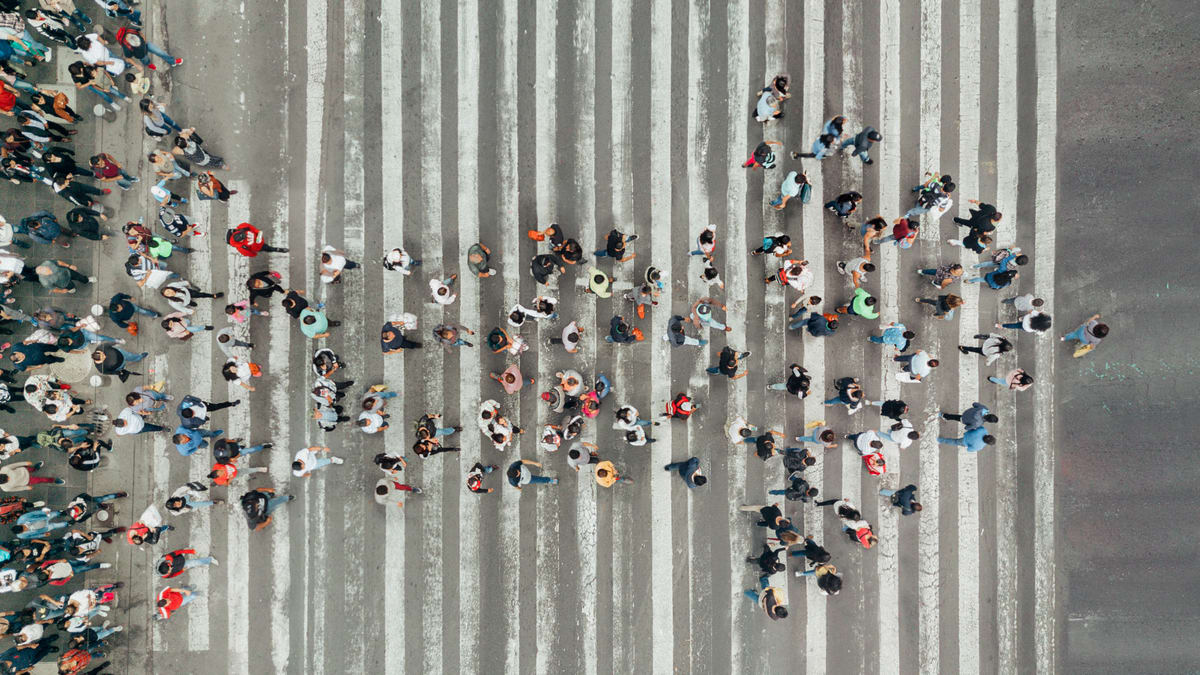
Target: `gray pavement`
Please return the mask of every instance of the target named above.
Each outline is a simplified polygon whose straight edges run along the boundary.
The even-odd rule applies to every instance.
[[[971,197],[995,203],[1006,215],[997,238],[1032,255],[1018,287],[1050,299],[1056,334],[1101,303],[1120,335],[1136,331],[1116,309],[1147,301],[1139,286],[1120,302],[1096,272],[1106,242],[1082,241],[1086,221],[1113,210],[1085,198],[1105,145],[1078,142],[1092,54],[1057,29],[1101,37],[1117,29],[1083,25],[1079,7],[1040,2],[613,2],[308,1],[164,6],[150,11],[151,37],[189,61],[155,82],[172,115],[230,161],[231,204],[193,204],[192,215],[208,227],[196,253],[172,266],[200,286],[241,294],[247,274],[270,268],[327,305],[342,326],[323,342],[346,359],[352,404],[367,385],[383,380],[397,390],[389,431],[372,438],[348,426],[324,435],[310,419],[311,344],[276,305],[247,331],[265,375],[250,394],[219,378],[223,355],[204,339],[171,344],[147,321],[137,343],[150,352],[145,380],[168,378],[172,393],[246,401],[214,423],[235,435],[277,445],[249,462],[271,470],[257,482],[297,496],[264,532],[247,533],[240,513],[221,508],[180,517],[157,551],[110,547],[124,594],[114,617],[129,626],[112,656],[117,672],[967,672],[1084,671],[1111,662],[1116,622],[1153,613],[1104,614],[1135,567],[1123,557],[1104,590],[1093,573],[1104,523],[1074,524],[1096,509],[1074,470],[1111,482],[1127,453],[1104,453],[1112,472],[1074,459],[1081,430],[1130,429],[1129,414],[1145,400],[1195,392],[1163,350],[1162,379],[1146,381],[1144,361],[1104,362],[1133,343],[1112,340],[1080,363],[1051,336],[1018,336],[1017,353],[988,368],[953,348],[1011,315],[989,289],[963,288],[968,306],[950,323],[914,311],[911,297],[932,293],[911,270],[961,257],[946,244]],[[737,415],[796,437],[808,422],[824,418],[842,435],[881,424],[878,414],[821,407],[834,378],[859,375],[870,398],[903,397],[923,438],[905,451],[888,444],[889,475],[872,478],[848,447],[826,452],[808,476],[825,498],[850,497],[881,536],[877,550],[854,548],[824,510],[789,502],[786,509],[831,551],[846,588],[828,599],[807,578],[775,577],[792,613],[775,623],[741,595],[757,581],[743,558],[761,547],[763,533],[736,506],[774,501],[765,491],[784,487],[783,469],[727,442],[726,425]],[[767,234],[786,232],[818,273],[812,289],[832,308],[851,294],[833,266],[862,248],[820,205],[850,188],[866,195],[855,223],[878,212],[891,221],[911,205],[909,189],[928,169],[951,173],[960,185],[952,215],[926,221],[919,245],[880,250],[867,288],[880,297],[881,323],[902,319],[943,364],[926,385],[897,383],[897,364],[865,339],[876,323],[848,317],[835,337],[823,341],[785,331],[793,292],[761,285],[776,264],[746,255]],[[606,490],[535,444],[541,423],[557,421],[536,396],[564,366],[609,376],[616,390],[584,435],[636,482]],[[130,487],[126,520],[210,468],[207,452],[182,459],[161,439],[120,439],[111,464],[89,477],[93,492]],[[406,453],[412,419],[434,410],[464,426],[461,455],[408,456],[407,481],[426,490],[389,513],[371,500],[375,452]],[[885,133],[871,167],[850,158],[792,161],[781,151],[778,169],[750,172],[739,166],[760,138],[806,152],[823,121],[840,112]],[[428,335],[435,324],[455,320],[485,335],[513,306],[544,292],[560,299],[560,318],[522,331],[534,348],[517,359],[476,348],[444,351]],[[613,226],[638,237],[629,263],[586,260],[546,290],[527,274],[537,247],[523,232],[558,221],[590,252]],[[661,303],[638,322],[648,340],[629,347],[602,342],[611,315],[634,316],[627,302],[578,292],[591,263],[629,285],[652,263],[668,277]],[[222,565],[187,573],[205,596],[165,623],[151,622],[157,554],[183,546],[214,553]],[[710,292],[727,304],[730,332],[702,348],[671,349],[659,339],[668,318]],[[998,445],[976,455],[938,446],[933,438],[959,430],[925,422],[932,412],[966,408],[981,399],[1001,416]],[[630,448],[610,426],[612,408],[629,402],[649,418],[683,389],[705,406],[690,420],[653,427],[654,445]],[[513,490],[493,474],[490,496],[465,491],[464,473],[476,460],[504,465],[519,457],[541,461],[561,484]],[[135,115],[125,112],[76,141],[137,162],[152,147]],[[497,398],[527,433],[505,455],[495,451],[471,424],[481,399]],[[74,247],[102,276],[91,298],[71,297],[78,309],[133,285],[116,269],[121,243]],[[381,322],[403,311],[418,314],[425,349],[383,357],[375,346]],[[756,89],[781,70],[794,78],[785,118],[762,127],[750,115]],[[218,238],[246,219],[292,253],[239,259]],[[700,260],[684,254],[709,222],[717,223],[723,291],[699,282]],[[291,478],[290,453],[310,444],[327,444],[348,461],[308,479]],[[314,258],[325,243],[366,264],[338,287],[320,286]],[[787,170],[804,168],[815,187],[812,204],[767,208]],[[751,351],[749,377],[731,382],[704,374],[724,344]],[[803,401],[765,390],[794,361],[814,374],[813,395]],[[917,483],[924,512],[901,519],[876,492]],[[700,457],[710,484],[691,491],[660,467],[692,455]],[[153,217],[144,184],[107,200],[120,218]],[[468,279],[464,253],[475,240],[492,248],[498,278]],[[1039,377],[1034,389],[1013,396],[983,379],[1021,365]],[[514,361],[538,383],[510,397],[486,376]],[[381,269],[381,253],[400,244],[425,262],[411,278]],[[0,186],[6,217],[61,199]],[[459,301],[444,309],[429,302],[427,279],[459,273]],[[577,356],[543,344],[573,318],[588,330]],[[1163,654],[1128,648],[1123,667],[1156,670]],[[1146,386],[1114,413],[1113,387]],[[122,390],[114,385],[96,395],[115,413]],[[1182,499],[1186,473],[1174,472],[1172,498]],[[1179,541],[1177,579],[1190,573]],[[1190,658],[1176,643],[1170,668]]]

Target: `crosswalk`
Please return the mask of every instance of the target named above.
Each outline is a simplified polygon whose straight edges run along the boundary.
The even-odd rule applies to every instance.
[[[241,398],[247,402],[216,417],[233,436],[277,445],[251,462],[271,469],[253,481],[296,496],[265,531],[249,533],[239,512],[221,508],[189,514],[168,539],[217,556],[221,566],[188,572],[206,596],[173,620],[130,634],[129,665],[192,672],[774,672],[1053,672],[1056,662],[1054,447],[1053,344],[1022,335],[1000,370],[1020,364],[1039,378],[1034,390],[1018,397],[985,381],[991,370],[955,351],[999,317],[996,295],[965,284],[960,318],[946,323],[913,311],[911,298],[927,289],[911,270],[965,254],[942,244],[959,226],[924,216],[920,243],[908,250],[880,247],[869,288],[879,299],[880,324],[902,319],[943,365],[926,384],[900,384],[896,362],[864,338],[875,325],[852,317],[828,340],[786,331],[792,292],[761,283],[772,263],[747,255],[763,235],[786,232],[817,275],[810,292],[838,305],[850,295],[833,267],[862,245],[824,215],[822,203],[851,188],[866,195],[861,215],[898,218],[925,170],[943,170],[957,178],[956,216],[977,196],[1006,213],[998,243],[1020,245],[1034,259],[1020,286],[1054,303],[1055,3],[1039,0],[1031,16],[1015,2],[708,0],[422,1],[290,0],[279,22],[239,28],[203,51],[276,49],[256,67],[239,65],[221,90],[208,78],[174,91],[174,110],[245,91],[245,108],[209,134],[235,167],[234,200],[197,213],[211,235],[186,270],[198,286],[240,292],[247,275],[270,266],[344,322],[326,341],[349,365],[348,415],[365,387],[383,381],[397,391],[388,431],[367,437],[348,424],[326,435],[309,420],[312,344],[277,307],[249,327],[253,358],[266,371],[253,394],[213,379],[224,356],[201,339],[154,361],[154,370],[208,399]],[[777,578],[792,613],[775,623],[741,595],[758,577],[746,562],[764,535],[737,506],[774,501],[765,491],[783,486],[784,471],[725,440],[725,426],[737,415],[795,437],[808,421],[825,419],[842,435],[881,424],[873,408],[854,416],[820,405],[834,378],[859,375],[870,398],[904,398],[923,438],[904,452],[888,446],[889,475],[871,478],[851,451],[829,450],[807,474],[824,498],[849,497],[875,526],[881,543],[869,552],[850,546],[825,508],[786,506],[831,551],[847,585],[837,597],[822,596],[808,578]],[[588,260],[542,288],[527,273],[537,246],[523,231],[557,221],[590,252],[613,227],[638,236],[629,262],[594,262],[624,283],[638,283],[648,264],[665,271],[664,295],[640,323],[647,341],[619,346],[603,342],[610,316],[633,316],[628,302],[578,292]],[[609,376],[615,390],[582,435],[636,481],[606,489],[535,446],[540,424],[556,421],[536,396],[565,367]],[[411,421],[428,411],[466,429],[451,439],[463,452],[408,460],[407,481],[425,491],[386,511],[371,500],[376,452],[407,453]],[[998,444],[975,456],[938,446],[928,414],[966,408],[979,399],[1001,416]],[[792,161],[787,152],[807,150],[826,119],[840,113],[883,132],[870,167],[851,157]],[[482,338],[514,305],[544,292],[560,299],[559,319],[523,329],[534,349],[518,357],[488,354]],[[612,407],[626,402],[655,417],[674,393],[687,390],[705,408],[687,423],[662,420],[649,447],[631,448],[610,428]],[[660,338],[667,322],[703,294],[724,301],[731,330],[702,347],[673,348]],[[561,484],[513,490],[493,473],[491,496],[468,493],[464,474],[476,461],[503,466],[518,458],[539,460]],[[184,460],[158,440],[139,461],[154,477],[146,501],[208,471],[204,452]],[[473,430],[478,402],[495,397],[527,433],[503,456]],[[247,261],[219,244],[221,231],[248,219],[292,250]],[[384,356],[375,346],[378,327],[403,310],[418,315],[425,349]],[[758,88],[782,71],[793,78],[784,118],[761,126],[750,113]],[[291,453],[312,444],[328,445],[348,461],[305,480],[290,476]],[[723,291],[700,280],[701,260],[685,254],[708,223],[716,223]],[[315,253],[328,243],[362,264],[339,285],[321,287]],[[804,402],[763,391],[793,361],[809,369],[815,390]],[[813,199],[778,211],[766,204],[790,169],[807,171]],[[705,374],[725,343],[750,352],[750,376],[734,381]],[[912,483],[919,486],[922,514],[902,518],[875,494]],[[476,330],[475,348],[443,349],[428,334],[441,321]],[[759,140],[781,141],[780,166],[764,173],[739,166]],[[515,361],[537,384],[508,397],[486,376]],[[476,280],[465,265],[465,250],[478,240],[491,248],[498,277]],[[690,491],[663,464],[698,455],[710,484]],[[582,351],[572,356],[544,342],[572,318],[587,330]],[[399,245],[424,262],[410,278],[381,268],[379,257]],[[457,273],[458,301],[446,308],[429,302],[428,279]],[[196,31],[176,38],[199,55],[218,18],[204,14]],[[219,305],[196,319],[222,324]],[[134,574],[152,572],[137,552]],[[256,169],[280,149],[278,165]]]

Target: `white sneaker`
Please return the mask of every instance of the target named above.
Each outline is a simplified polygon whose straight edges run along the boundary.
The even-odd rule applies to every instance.
[[[116,342],[116,344],[120,344],[122,345],[126,343],[127,342],[123,339],[117,339]]]
[[[95,283],[98,279],[94,276],[90,276],[87,278],[89,283]]]
[[[112,567],[112,565],[113,564],[105,562],[107,563],[101,563],[99,567],[99,569],[108,569]]]
[[[801,570],[797,570],[795,571],[794,572],[794,576],[798,578],[802,577],[804,576]]]
[[[334,464],[339,465],[344,463],[343,459],[339,457],[331,457],[331,462]]]
[[[210,563],[210,565],[215,566],[219,566],[219,562],[217,559],[213,558]]]
[[[115,101],[110,104],[110,108],[114,111],[120,111],[121,109],[120,104]]]

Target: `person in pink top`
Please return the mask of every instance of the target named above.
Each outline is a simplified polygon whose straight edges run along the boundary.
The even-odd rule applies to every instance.
[[[507,394],[512,394],[516,393],[521,389],[524,384],[533,385],[535,381],[533,377],[524,377],[517,364],[511,364],[501,374],[489,373],[489,376],[501,384]]]

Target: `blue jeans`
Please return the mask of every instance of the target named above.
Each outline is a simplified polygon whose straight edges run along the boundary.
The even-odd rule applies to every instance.
[[[1077,341],[1085,345],[1084,338],[1086,329],[1086,325],[1081,325],[1080,327],[1064,336],[1064,340],[1068,342],[1073,341]]]
[[[101,335],[85,329],[81,329],[81,332],[88,341],[90,343],[103,342],[116,343],[117,338]],[[155,400],[161,400],[160,398]]]
[[[783,489],[779,489],[777,490],[772,490],[768,491],[768,494],[775,495],[786,495],[787,491],[787,490]]]
[[[966,443],[963,439],[959,438],[952,438],[938,437],[936,441],[940,444],[954,445],[957,446],[966,447]]]
[[[195,509],[201,508],[210,507],[214,505],[213,501],[202,500],[194,501],[190,499],[185,498],[185,502],[188,507]]]
[[[901,355],[893,357],[894,361],[903,363],[911,365],[911,362],[915,355]]]
[[[530,475],[530,484],[550,484],[555,480],[552,478],[547,476],[535,475]]]
[[[885,497],[889,497],[893,496],[896,492],[896,490],[881,489],[878,491],[879,495]]]
[[[215,559],[210,555],[209,557],[202,557],[185,560],[184,567],[185,570],[200,566],[204,566],[211,565]]]
[[[986,379],[990,382],[1000,385],[1007,385],[1006,381],[998,377],[994,376],[990,376]]]
[[[841,403],[845,403],[840,396],[828,399],[824,401],[824,405],[832,405]]]
[[[259,444],[257,445],[251,446],[240,450],[240,455],[244,456],[256,453],[261,451],[265,449],[265,444]]]
[[[308,472],[314,472],[324,467],[333,464],[332,460],[328,457],[318,457],[312,466],[308,467]]]
[[[439,437],[452,435],[456,430],[452,427],[448,428],[437,428],[435,432],[435,437]]]
[[[715,366],[714,367],[710,367],[706,369],[706,372],[712,375],[715,375],[720,373],[719,367]]]
[[[821,442],[817,436],[815,431],[808,435],[804,436],[800,436],[795,439],[800,442],[817,443]]]
[[[266,506],[264,515],[269,515],[278,507],[290,501],[290,497],[287,495],[281,495],[279,496],[270,497]]]
[[[1004,328],[1013,329],[1018,329],[1022,328],[1022,322],[1013,322],[1011,323],[1003,323],[1000,325]]]
[[[123,356],[126,364],[136,363],[145,358],[146,354],[144,353],[132,353],[117,347],[117,351]]]

